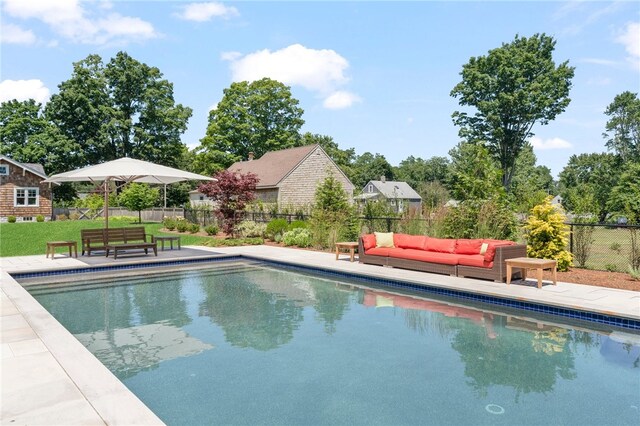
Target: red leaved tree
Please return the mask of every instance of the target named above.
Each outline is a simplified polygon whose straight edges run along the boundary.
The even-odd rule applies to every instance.
[[[229,235],[234,235],[235,226],[242,220],[242,215],[237,215],[236,212],[243,211],[248,203],[255,199],[256,186],[259,181],[257,175],[250,173],[243,174],[226,170],[222,170],[212,176],[218,180],[199,185],[198,190],[209,197],[215,202],[214,207],[214,212],[220,221],[223,232]]]

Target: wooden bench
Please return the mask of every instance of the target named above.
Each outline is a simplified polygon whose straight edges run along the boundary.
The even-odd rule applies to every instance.
[[[112,250],[114,254],[114,259],[117,259],[118,253],[120,251],[134,249],[144,249],[145,254],[148,254],[148,249],[153,249],[155,256],[157,256],[157,244],[155,241],[151,242],[147,242],[147,235],[144,227],[131,227],[129,228],[113,228],[114,233],[110,233],[111,229],[106,230],[108,242],[105,247],[106,249],[105,255],[107,258]],[[119,230],[122,230],[122,239]]]
[[[129,249],[144,249],[146,255],[149,249],[153,249],[155,255],[157,256],[157,244],[154,242],[147,242],[147,235],[144,227],[126,227],[124,228],[94,229],[87,229],[81,230],[82,244],[82,255],[86,253],[90,256],[92,251],[104,251],[107,257],[112,250],[116,259],[118,252]]]

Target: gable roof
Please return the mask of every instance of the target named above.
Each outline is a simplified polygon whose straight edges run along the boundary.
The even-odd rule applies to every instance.
[[[245,174],[250,172],[256,174],[259,180],[256,188],[274,187],[311,153],[320,145],[314,144],[276,151],[267,152],[263,156],[256,160],[244,161],[236,162],[228,168],[229,171],[238,172]]]
[[[365,186],[365,190],[368,184],[373,184],[377,188],[379,192],[387,198],[410,199],[417,199],[421,200],[421,196],[412,188],[405,182],[401,181],[386,181],[384,182],[371,180]]]
[[[44,179],[47,179],[47,176],[44,170],[44,168],[41,164],[33,163],[21,163],[14,160],[4,155],[0,155],[0,160],[3,160],[9,163],[21,168],[34,174]]]

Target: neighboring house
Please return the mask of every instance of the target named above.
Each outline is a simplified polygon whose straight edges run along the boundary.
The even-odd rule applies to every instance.
[[[364,187],[362,193],[354,198],[358,203],[363,203],[370,200],[386,201],[396,213],[401,213],[413,209],[420,210],[422,200],[419,194],[405,182],[397,181],[387,181],[383,175],[379,181],[369,181]]]
[[[41,164],[20,163],[0,154],[0,222],[7,222],[9,216],[15,216],[18,221],[35,221],[38,215],[44,216],[45,220],[50,220],[52,215],[52,192],[49,183],[41,183],[47,177]]]
[[[257,199],[265,203],[276,203],[280,207],[308,207],[314,203],[316,188],[331,174],[340,182],[347,195],[350,203],[352,202],[354,186],[344,173],[318,144],[314,144],[284,150],[268,152],[258,159],[253,160],[251,155],[247,161],[235,162],[228,170],[245,174],[250,172],[256,174],[259,179],[257,186]]]
[[[207,196],[197,190],[193,190],[189,192],[190,206],[202,206],[204,205],[209,206],[213,206],[213,200]]]

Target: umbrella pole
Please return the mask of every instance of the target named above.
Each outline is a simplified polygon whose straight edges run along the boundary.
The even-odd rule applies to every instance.
[[[105,219],[105,229],[108,229],[109,225],[109,207],[108,203],[109,199],[108,192],[108,179],[105,179],[104,184],[104,209],[105,215],[104,213]]]

